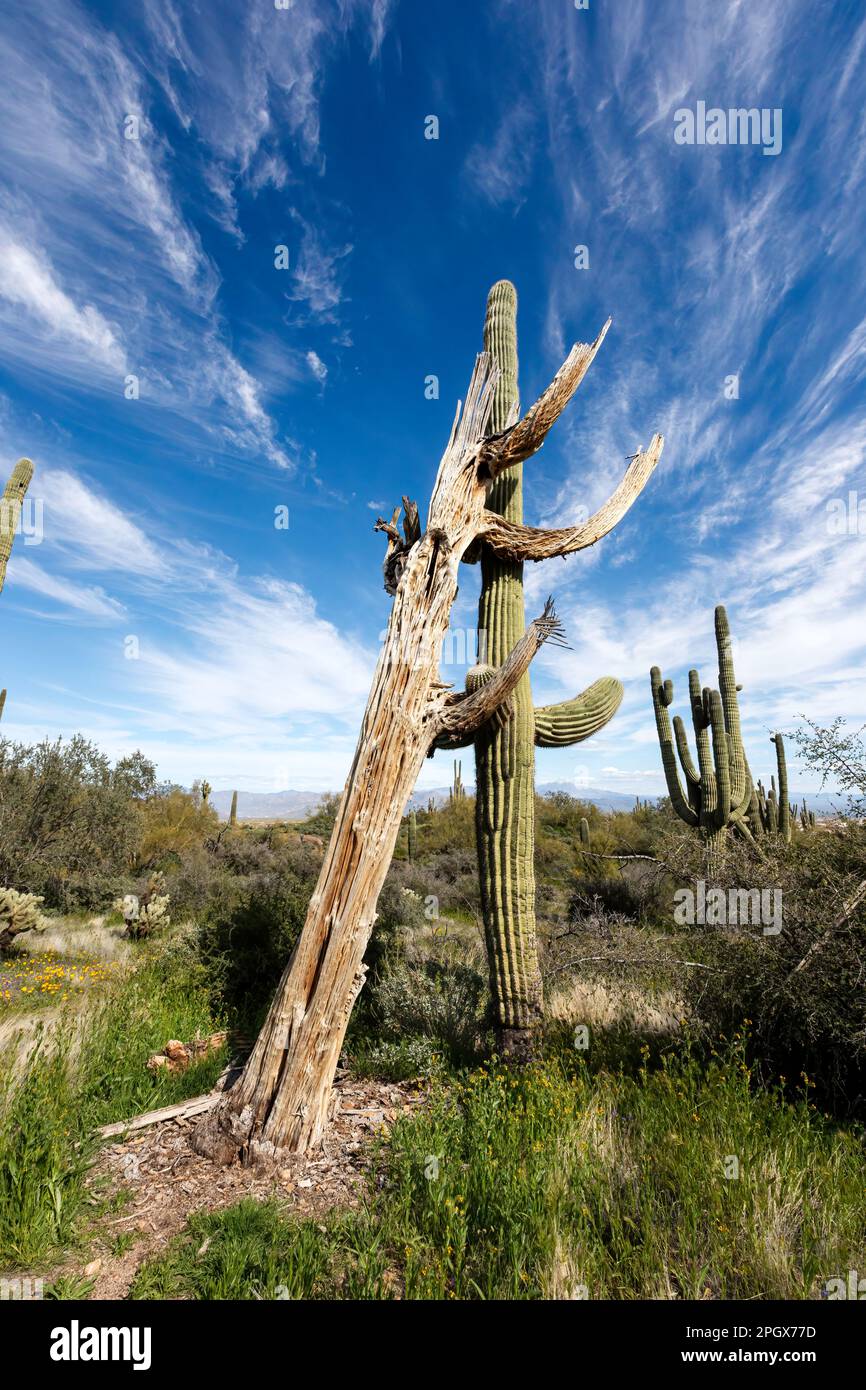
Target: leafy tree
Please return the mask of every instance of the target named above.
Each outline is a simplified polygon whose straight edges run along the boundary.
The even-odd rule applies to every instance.
[[[838,716],[828,728],[819,726],[805,716],[801,716],[807,727],[796,730],[792,736],[799,748],[802,760],[812,770],[822,775],[822,786],[829,779],[835,780],[848,795],[848,811],[851,816],[860,818],[866,815],[866,747],[863,740],[863,727],[851,733],[844,733],[846,721]]]
[[[140,808],[135,796],[147,795],[154,778],[153,765],[136,753],[112,767],[108,759],[81,734],[66,740],[46,740],[30,746],[0,739],[0,882],[7,886],[44,895],[46,906],[64,908],[101,906],[111,897],[119,877],[129,870],[137,852],[141,831]]]

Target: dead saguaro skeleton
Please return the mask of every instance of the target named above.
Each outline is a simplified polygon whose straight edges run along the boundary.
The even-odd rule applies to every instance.
[[[634,456],[622,482],[602,508],[584,524],[561,531],[511,525],[484,506],[490,486],[503,471],[534,455],[579,385],[603,341],[609,322],[591,345],[576,344],[551,384],[529,411],[498,434],[486,435],[498,369],[487,353],[478,355],[464,406],[459,405],[431,496],[426,527],[422,532],[417,506],[404,498],[403,534],[398,529],[399,507],[389,522],[376,522],[388,537],[384,584],[394,601],[351,768],[305,924],[242,1077],[203,1118],[193,1139],[196,1150],[221,1161],[264,1162],[317,1145],[326,1126],[333,1079],[352,1007],[364,981],[363,958],[405,807],[433,742],[474,731],[494,715],[507,715],[509,696],[541,645],[561,632],[550,600],[487,684],[473,693],[456,692],[439,677],[439,658],[458,584],[458,566],[468,548],[479,540],[511,556],[533,561],[589,547],[610,531],[637,498],[659,460],[663,442],[660,435]]]

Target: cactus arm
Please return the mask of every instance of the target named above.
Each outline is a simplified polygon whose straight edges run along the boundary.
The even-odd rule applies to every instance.
[[[662,435],[655,435],[647,449],[637,453],[618,488],[596,513],[585,522],[574,527],[554,529],[527,527],[489,511],[485,513],[480,534],[492,551],[510,561],[535,562],[572,553],[592,546],[612,530],[632,506],[648,481],[660,458],[664,443]]]
[[[730,628],[725,607],[720,605],[715,608],[714,619],[719,668],[719,689],[723,707],[725,727],[731,740],[731,798],[733,804],[740,804],[746,787],[746,761],[742,738],[739,707],[737,695],[738,689],[734,669]]]
[[[702,798],[702,792],[700,778],[694,767],[688,743],[684,722],[681,716],[675,715],[673,721],[674,733],[677,749],[686,779],[686,790],[689,802],[696,813],[700,813]]]
[[[15,466],[4,490],[0,505],[0,591],[2,591],[15,533],[17,528],[24,497],[33,475],[33,464],[28,458],[22,458]]]
[[[771,739],[775,746],[777,763],[778,779],[778,832],[788,843],[791,839],[791,816],[788,795],[788,785],[786,756],[784,746],[783,734],[777,733]]]
[[[474,692],[461,692],[446,697],[438,716],[438,726],[435,737],[442,733],[475,731],[485,724],[510,697],[529,668],[532,659],[545,641],[559,638],[562,633],[562,626],[555,612],[552,599],[548,599],[542,613],[532,622],[512,649],[503,664],[495,668],[493,675]]]
[[[2,716],[5,705],[7,693],[7,691],[4,687],[0,693],[0,719],[2,719]]]
[[[624,693],[622,684],[615,678],[604,676],[571,701],[535,708],[535,745],[541,747],[566,747],[582,742],[603,728],[615,714],[621,703]]]
[[[728,823],[731,811],[731,759],[727,733],[725,727],[724,711],[719,691],[711,690],[709,694],[709,710],[716,784],[716,804],[714,814],[714,822],[717,828],[724,828]]]
[[[696,827],[700,824],[697,812],[686,798],[680,783],[677,763],[667,706],[670,702],[659,668],[654,666],[651,670],[651,687],[663,768],[669,795],[676,814],[688,825]]]

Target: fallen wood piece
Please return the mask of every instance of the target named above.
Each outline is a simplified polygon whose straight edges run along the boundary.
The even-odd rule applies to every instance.
[[[101,1137],[107,1138],[185,1116],[201,1114],[211,1108],[222,1096],[222,1090],[215,1090],[207,1094],[142,1114],[125,1121],[113,1123],[99,1128],[96,1133]]]
[[[177,1040],[170,1040],[165,1046],[162,1052],[154,1054],[149,1058],[146,1065],[149,1070],[166,1069],[171,1072],[179,1072],[187,1069],[192,1061],[220,1048],[227,1042],[228,1034],[225,1030],[213,1034],[206,1038],[197,1038],[188,1043],[184,1043]]]
[[[99,1137],[108,1138],[168,1121],[177,1120],[190,1115],[198,1115],[210,1109],[223,1095],[237,1079],[242,1069],[241,1065],[233,1063],[220,1074],[213,1090],[203,1095],[144,1113],[124,1121],[113,1123],[99,1128],[96,1133]]]

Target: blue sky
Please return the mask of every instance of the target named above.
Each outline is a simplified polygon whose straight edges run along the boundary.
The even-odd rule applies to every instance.
[[[733,626],[749,756],[755,773],[770,771],[769,732],[807,715],[866,720],[866,534],[836,534],[827,505],[859,489],[866,514],[866,227],[866,17],[855,3],[593,0],[480,0],[296,0],[283,11],[271,0],[64,4],[34,0],[0,17],[0,437],[5,475],[23,453],[38,467],[30,498],[43,511],[42,537],[18,538],[2,600],[6,736],[25,740],[83,731],[114,757],[140,745],[168,778],[253,790],[342,785],[390,604],[380,582],[384,543],[371,524],[408,492],[423,508],[479,343],[487,287],[504,275],[518,286],[522,399],[529,404],[576,340],[591,341],[609,313],[614,325],[568,412],[525,472],[527,521],[556,526],[605,500],[635,449],[659,429],[667,439],[661,466],[628,517],[599,547],[527,572],[529,616],[553,592],[573,649],[543,651],[532,668],[537,702],[564,698],[606,673],[625,682],[624,706],[604,734],[574,749],[539,754],[537,777],[651,793],[663,790],[647,677],[654,661],[673,677],[680,710],[690,664],[714,680],[713,605],[726,602]],[[769,158],[758,145],[686,146],[674,142],[675,111],[697,104],[782,109],[783,149]],[[457,657],[475,620],[477,569],[464,567],[451,650]],[[441,754],[424,768],[421,785],[442,785],[451,765]],[[439,377],[439,399],[425,399],[427,376]],[[575,268],[576,245],[588,247],[589,269]],[[437,116],[439,139],[424,139],[428,116]],[[288,270],[275,267],[275,247],[287,247]]]

